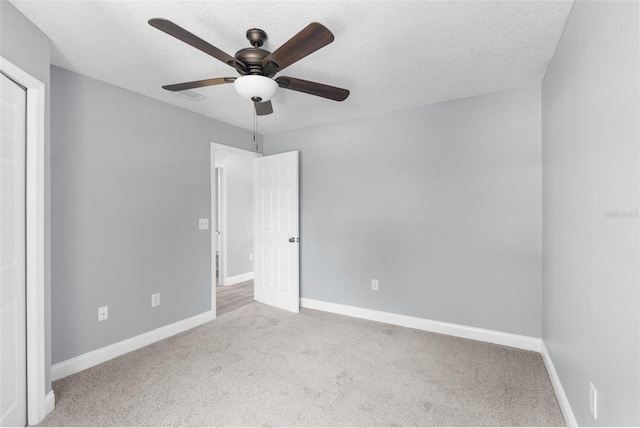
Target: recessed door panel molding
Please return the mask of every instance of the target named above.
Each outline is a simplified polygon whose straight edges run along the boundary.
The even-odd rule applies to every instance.
[[[17,356],[15,352],[5,352],[0,359],[2,366],[0,376],[2,383],[2,397],[0,418],[3,422],[2,426],[7,426],[4,422],[15,411],[21,400],[16,394],[20,392],[22,388],[19,382],[24,381],[23,377],[12,369],[20,364],[16,359]],[[0,337],[2,337],[2,345],[14,349],[21,345],[22,340],[18,337],[19,331],[15,330],[14,326],[19,325],[19,317],[23,312],[17,307],[16,300],[0,307],[0,319],[2,322],[0,325]]]
[[[279,219],[279,231],[284,232],[291,232],[291,226],[290,209],[289,204],[291,201],[291,194],[290,196],[291,188],[288,186],[283,186],[278,189]]]
[[[274,228],[274,211],[273,207],[274,203],[274,188],[265,188],[261,190],[263,209],[262,225],[265,231],[272,231]]]
[[[264,263],[262,271],[263,284],[263,288],[271,291],[274,287],[274,275],[275,271],[272,267],[275,262],[275,248],[271,246],[266,246],[266,244],[263,248],[264,259]]]
[[[15,235],[16,225],[15,210],[7,209],[2,211],[2,223],[3,227],[0,245],[0,270],[4,271],[8,269],[15,268],[17,262],[15,251]],[[15,162],[9,161],[3,152],[2,158],[0,158],[0,191],[3,198],[3,206],[5,200],[10,202],[15,206],[16,202],[16,198],[14,186],[17,174]]]
[[[291,249],[280,247],[278,257],[279,266],[278,273],[281,275],[278,279],[278,290],[282,293],[289,294],[291,290],[291,282],[290,273],[291,269],[290,264],[292,258],[291,253]]]

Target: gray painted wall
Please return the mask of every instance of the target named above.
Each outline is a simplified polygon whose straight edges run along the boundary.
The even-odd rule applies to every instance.
[[[224,165],[226,185],[227,233],[227,277],[253,272],[253,262],[249,260],[249,256],[253,251],[253,164],[252,159],[226,153],[218,153],[216,157],[216,163]]]
[[[253,133],[57,67],[52,67],[52,158],[52,312],[53,364],[99,348],[210,310],[211,295],[210,230],[198,230],[198,217],[210,218],[210,141],[250,150],[255,147]],[[109,320],[97,322],[97,307],[109,306]],[[151,293],[161,293],[161,306],[151,309]]]
[[[602,2],[576,1],[542,86],[543,167],[543,337],[579,425],[587,426],[640,426],[640,322],[638,214],[639,206],[639,51],[638,2]],[[589,382],[593,382],[598,391],[598,420],[594,421],[589,410]],[[632,211],[633,218],[607,216],[617,211]]]
[[[50,327],[51,311],[51,283],[50,268],[51,264],[50,201],[50,124],[50,39],[32,23],[8,1],[0,0],[0,55],[45,84],[45,158],[44,162],[45,174],[45,231],[44,235],[45,253],[45,370],[46,393],[51,390],[51,374],[50,370],[51,350],[51,331]]]
[[[294,150],[300,150],[301,297],[537,337],[541,336],[541,159],[540,86],[533,86],[358,119],[264,136],[265,155]],[[379,292],[370,291],[372,278],[379,279]]]

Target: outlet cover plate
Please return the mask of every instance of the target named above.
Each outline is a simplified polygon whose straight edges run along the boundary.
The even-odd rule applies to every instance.
[[[591,381],[589,384],[589,396],[590,400],[589,404],[590,410],[593,416],[594,420],[597,420],[597,390]]]
[[[108,306],[98,307],[98,321],[102,321],[108,319]]]

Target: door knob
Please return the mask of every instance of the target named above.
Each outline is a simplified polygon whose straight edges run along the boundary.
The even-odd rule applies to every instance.
[[[295,242],[295,238],[294,237],[291,237],[290,239],[289,237],[289,241],[290,243],[294,243]]]

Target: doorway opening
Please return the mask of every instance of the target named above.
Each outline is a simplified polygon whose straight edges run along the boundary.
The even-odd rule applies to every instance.
[[[253,159],[261,157],[261,154],[212,143],[212,196],[212,256],[212,306],[215,310],[216,316],[225,314],[254,302],[253,235],[253,190]]]
[[[265,156],[257,153],[218,144],[211,142],[211,215],[216,217],[218,193],[222,194],[221,205],[227,209],[221,212],[220,218],[228,220],[222,224],[220,247],[223,255],[220,260],[227,259],[227,266],[222,262],[220,266],[226,269],[226,283],[223,277],[220,282],[222,287],[253,280],[253,300],[298,314],[300,306],[299,251],[299,184],[298,151],[293,151]],[[225,158],[245,161],[251,164],[250,182],[245,191],[232,191],[230,183],[231,171],[228,164],[220,161]],[[217,314],[216,259],[215,255],[219,245],[215,228],[211,228],[211,269],[212,275],[211,282],[212,310],[215,318]],[[231,239],[229,219],[249,218],[242,230],[252,229],[250,239]],[[231,243],[241,243],[240,256],[234,258],[234,263],[249,263],[251,271],[232,268]],[[230,213],[230,196],[242,195],[252,200],[243,205],[243,209]],[[221,181],[224,185],[217,192],[216,166],[225,164]],[[245,246],[250,240],[254,244]],[[255,269],[253,264],[255,254]]]

